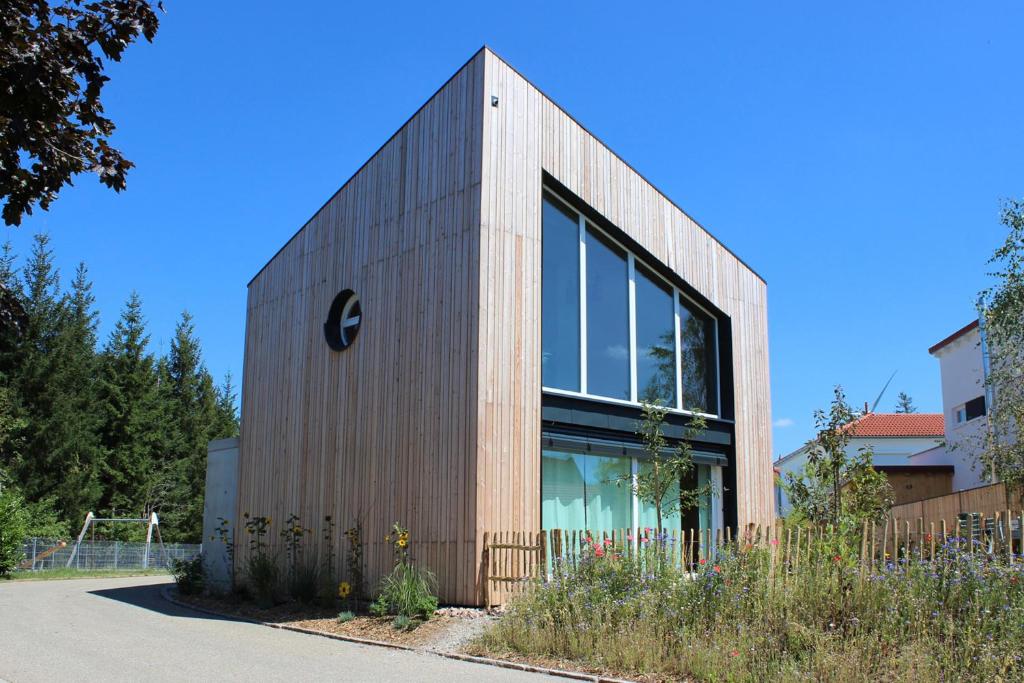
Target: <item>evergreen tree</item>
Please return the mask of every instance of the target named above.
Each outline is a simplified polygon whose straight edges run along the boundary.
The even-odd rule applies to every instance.
[[[164,450],[162,406],[160,400],[156,362],[147,349],[150,336],[146,333],[141,299],[134,291],[123,308],[121,315],[102,352],[98,397],[102,418],[100,441],[103,452],[103,466],[101,472],[103,491],[99,508],[115,514],[146,515],[162,502],[153,493],[163,488],[157,482]]]
[[[917,408],[913,404],[912,399],[906,392],[899,392],[895,412],[899,414],[909,414],[917,412]]]
[[[217,436],[218,409],[217,394],[212,378],[202,362],[200,344],[196,338],[191,315],[185,310],[177,326],[166,364],[166,395],[169,399],[168,412],[171,417],[169,430],[169,451],[174,461],[175,478],[168,515],[171,538],[196,542],[202,535],[203,492],[205,483],[207,444]]]
[[[79,267],[69,295],[59,295],[59,275],[54,266],[48,235],[37,235],[23,274],[23,302],[26,318],[26,328],[16,355],[17,366],[11,378],[21,403],[21,413],[25,421],[24,450],[13,463],[12,472],[28,500],[37,502],[54,496],[58,512],[67,520],[82,518],[98,499],[100,490],[97,475],[98,445],[96,437],[95,386],[95,338],[96,320],[91,289],[84,266]]]
[[[225,375],[222,385],[217,388],[216,411],[217,418],[214,428],[214,438],[230,438],[239,436],[239,419],[235,404],[237,397],[232,375],[229,370]]]

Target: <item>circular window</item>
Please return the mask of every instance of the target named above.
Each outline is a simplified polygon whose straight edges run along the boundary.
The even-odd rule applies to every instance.
[[[361,307],[358,296],[351,290],[346,289],[338,294],[332,302],[324,328],[326,340],[331,349],[338,351],[345,349],[351,345],[357,336],[361,323]]]

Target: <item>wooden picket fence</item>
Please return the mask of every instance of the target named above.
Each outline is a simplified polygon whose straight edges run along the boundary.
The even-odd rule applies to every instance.
[[[538,581],[547,579],[556,563],[576,567],[583,554],[597,547],[608,553],[633,554],[652,544],[659,544],[663,558],[688,571],[696,571],[702,563],[714,558],[726,545],[739,552],[760,548],[767,550],[768,571],[785,581],[787,575],[831,546],[834,528],[814,526],[788,526],[780,523],[764,525],[749,524],[736,533],[730,528],[719,529],[663,530],[661,534],[651,529],[601,531],[556,529],[535,531],[485,532],[482,558],[486,606],[503,604]],[[890,517],[878,524],[863,523],[857,561],[862,578],[890,563],[913,560],[933,562],[945,544],[955,545],[961,552],[979,553],[1000,558],[1011,564],[1024,561],[1021,531],[1024,527],[1024,511],[1006,511],[989,517],[973,516],[963,519],[929,521]]]

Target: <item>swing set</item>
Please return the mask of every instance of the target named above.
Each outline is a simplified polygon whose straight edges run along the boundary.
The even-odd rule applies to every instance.
[[[151,548],[154,536],[160,548],[161,557],[166,565],[168,561],[168,556],[161,537],[158,517],[155,512],[151,512],[148,517],[138,518],[96,518],[92,512],[88,512],[86,516],[85,521],[67,561],[66,567],[70,568],[75,560],[83,540],[90,528],[92,529],[92,541],[95,542],[95,529],[97,523],[141,523],[147,525],[147,529],[143,560],[143,569],[149,568]]]

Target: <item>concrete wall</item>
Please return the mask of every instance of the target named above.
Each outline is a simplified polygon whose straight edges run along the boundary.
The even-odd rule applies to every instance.
[[[238,438],[232,438],[209,442],[208,451],[203,520],[203,562],[208,588],[215,592],[226,592],[231,590],[233,578],[229,558],[224,544],[220,542],[217,532],[221,518],[229,520],[229,530],[234,535],[238,520],[234,519],[238,488]]]

